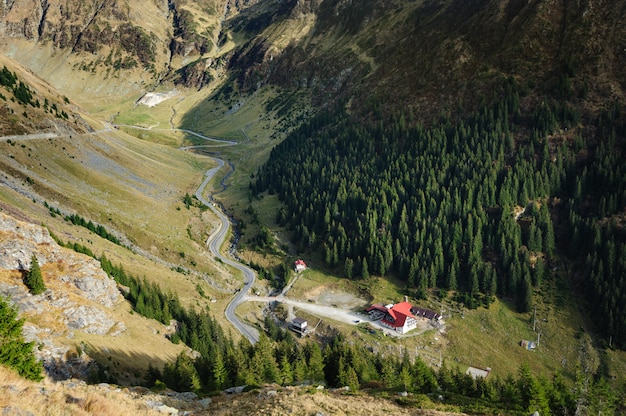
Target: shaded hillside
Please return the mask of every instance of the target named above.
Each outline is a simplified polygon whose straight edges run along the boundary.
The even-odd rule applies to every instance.
[[[481,95],[490,96],[501,89],[503,79],[513,78],[528,91],[547,92],[554,97],[583,103],[584,109],[595,113],[607,100],[623,100],[626,76],[622,70],[626,59],[622,49],[626,33],[622,24],[626,11],[624,3],[609,3],[533,1],[432,1],[416,2],[371,0],[355,3],[328,0],[321,2],[286,2],[271,19],[258,15],[250,16],[244,25],[241,21],[250,9],[233,22],[232,28],[252,36],[248,44],[233,56],[232,68],[239,72],[239,84],[245,88],[255,88],[259,81],[277,84],[289,89],[307,89],[319,104],[338,99],[355,99],[350,103],[360,110],[374,96],[390,110],[410,106],[416,108],[422,119],[429,119],[443,111],[456,112],[460,107],[477,107]],[[286,36],[292,41],[284,46],[283,31],[277,32],[276,27],[290,27],[312,21],[307,32],[297,37],[289,31]]]
[[[28,62],[28,54],[66,54],[72,58],[55,69],[66,75],[69,68],[94,78],[122,77],[119,82],[138,80],[153,88],[165,80],[197,88],[214,87],[225,79],[236,80],[238,90],[251,91],[268,84],[281,86],[287,90],[305,92],[317,107],[337,101],[349,102],[353,109],[368,115],[372,99],[383,102],[387,112],[408,106],[417,109],[421,119],[429,121],[443,112],[457,113],[460,109],[477,108],[483,95],[489,98],[501,92],[505,80],[512,78],[534,97],[536,91],[580,104],[585,116],[606,107],[606,98],[623,101],[625,85],[623,42],[626,32],[622,24],[626,13],[625,4],[538,0],[476,1],[445,0],[416,2],[367,0],[356,3],[334,0],[317,0],[276,2],[267,0],[238,2],[218,0],[203,3],[189,0],[163,2],[65,3],[54,1],[35,7],[25,0],[0,5],[0,35],[8,40],[5,51]],[[22,38],[41,50],[35,52],[17,51],[9,45]],[[37,68],[41,73],[51,69]]]

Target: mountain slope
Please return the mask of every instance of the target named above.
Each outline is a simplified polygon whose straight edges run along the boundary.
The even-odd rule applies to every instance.
[[[85,379],[95,371],[94,360],[101,366],[109,367],[112,375],[122,382],[138,377],[132,372],[142,373],[150,363],[172,359],[181,350],[158,332],[165,332],[165,327],[137,316],[131,316],[116,283],[101,269],[98,262],[86,256],[61,247],[52,239],[47,229],[28,223],[19,221],[0,211],[0,295],[6,298],[19,309],[20,316],[26,320],[24,329],[26,341],[36,344],[35,353],[43,362],[48,377],[55,380],[62,380],[72,377]],[[33,255],[37,258],[40,265],[46,289],[41,295],[31,295],[22,281],[24,270],[29,270]],[[135,355],[134,365],[117,353],[116,361],[107,363],[104,357],[110,351],[122,348],[129,357]],[[139,339],[152,339],[143,349],[129,348]]]
[[[240,88],[247,92],[268,84],[306,92],[316,105],[326,105],[339,99],[366,113],[373,99],[384,101],[388,110],[410,106],[429,119],[443,111],[456,112],[459,106],[478,106],[483,95],[489,98],[503,89],[503,80],[511,78],[528,90],[538,89],[565,100],[580,102],[589,113],[596,113],[605,106],[605,96],[622,101],[625,87],[623,40],[626,36],[622,21],[626,13],[624,4],[537,0],[529,2],[520,0],[468,2],[451,0],[414,2],[369,0],[355,4],[337,0],[231,2],[215,0],[204,4],[195,1],[90,3],[86,7],[54,1],[33,7],[32,2],[20,0],[0,6],[0,35],[11,40],[2,49],[65,91],[79,94],[114,95],[153,89],[165,80],[198,88],[215,87],[234,75]]]
[[[240,85],[254,89],[257,78],[289,88],[306,88],[319,101],[355,97],[354,106],[361,107],[372,95],[393,108],[415,107],[422,115],[454,110],[465,103],[475,106],[481,94],[490,96],[502,86],[502,80],[511,77],[528,88],[549,91],[566,99],[582,98],[591,112],[604,104],[605,96],[623,100],[626,78],[620,68],[624,65],[623,40],[626,36],[622,23],[626,10],[624,4],[592,4],[588,2],[520,1],[516,0],[469,2],[462,1],[384,2],[370,0],[355,4],[339,1],[309,2],[287,2],[283,7],[291,7],[290,12],[281,14],[250,41],[232,62],[233,68],[240,71]],[[304,37],[291,37],[288,46],[280,48],[284,32],[276,32],[275,27],[303,20],[314,22]],[[234,30],[253,32],[240,23],[233,25]]]

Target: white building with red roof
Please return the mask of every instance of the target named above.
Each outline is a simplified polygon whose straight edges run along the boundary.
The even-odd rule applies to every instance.
[[[295,261],[294,266],[296,272],[300,272],[306,270],[307,266],[305,262],[303,260],[299,259]]]
[[[365,310],[369,313],[371,321],[380,321],[380,325],[393,329],[402,334],[404,334],[416,328],[418,323],[418,319],[434,322],[441,320],[441,315],[433,311],[411,305],[409,302],[405,301],[395,304],[386,305],[378,304],[374,304]]]
[[[416,328],[417,326],[417,318],[411,311],[412,305],[408,302],[401,302],[394,305],[390,305],[374,304],[365,310],[370,313],[371,320],[376,320],[380,319],[380,323],[385,326],[404,334]]]

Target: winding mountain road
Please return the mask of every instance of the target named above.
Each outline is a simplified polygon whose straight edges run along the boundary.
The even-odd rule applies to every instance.
[[[258,343],[260,334],[257,329],[243,322],[236,316],[235,311],[240,304],[247,301],[268,303],[276,301],[316,315],[350,324],[355,325],[370,319],[363,319],[363,315],[356,313],[351,310],[339,308],[335,305],[331,306],[299,301],[286,298],[287,293],[296,280],[292,281],[278,297],[247,296],[255,281],[255,272],[249,267],[229,257],[224,256],[220,249],[227,237],[230,225],[229,219],[223,212],[219,210],[211,195],[206,199],[203,194],[209,183],[225,164],[224,160],[216,157],[210,157],[219,165],[206,171],[204,180],[196,191],[195,195],[197,199],[208,207],[220,220],[219,227],[206,239],[206,244],[212,254],[222,262],[241,271],[244,277],[244,285],[235,295],[225,309],[225,315],[228,321],[252,344]],[[214,143],[210,145],[200,145],[181,147],[180,150],[186,150],[198,148],[229,146],[236,145],[237,142],[207,137],[192,131],[180,129],[157,129],[181,131]],[[55,133],[42,133],[17,136],[8,136],[0,137],[0,141],[5,140],[46,139],[58,137]],[[96,131],[91,134],[107,132],[120,127],[109,123],[104,130]],[[400,336],[397,332],[381,327],[387,335]],[[127,125],[123,127],[145,130],[153,130],[152,126],[148,128]],[[409,336],[419,335],[429,328],[421,328],[423,330],[412,332]]]
[[[220,224],[216,230],[208,237],[206,243],[212,254],[218,258],[224,263],[237,269],[243,273],[245,282],[244,287],[238,291],[225,310],[225,315],[228,321],[253,344],[259,341],[259,333],[257,329],[246,324],[239,320],[235,313],[237,306],[246,300],[245,297],[255,281],[255,274],[252,269],[221,254],[220,248],[226,238],[230,224],[228,217],[216,208],[215,204],[204,198],[203,193],[206,187],[213,177],[224,165],[224,160],[217,158],[211,158],[218,162],[218,166],[207,171],[204,180],[195,193],[196,198],[206,205],[217,215],[220,220]]]
[[[259,341],[259,333],[257,329],[240,321],[235,313],[236,308],[243,302],[247,300],[246,296],[255,281],[255,272],[245,265],[225,256],[220,252],[220,248],[226,239],[230,225],[228,217],[217,208],[215,203],[206,199],[203,194],[208,184],[218,171],[226,164],[222,159],[215,157],[210,157],[219,164],[205,173],[205,179],[195,193],[196,198],[207,206],[216,214],[220,221],[219,227],[208,237],[206,244],[212,254],[224,263],[241,271],[244,277],[244,286],[236,294],[226,308],[225,315],[228,321],[244,336],[253,344]],[[177,131],[190,134],[207,141],[214,143],[210,145],[201,145],[182,147],[179,150],[186,150],[196,148],[216,147],[236,145],[238,142],[208,137],[196,132],[184,129],[155,129],[156,126],[146,128],[146,127],[106,123],[105,129],[91,133],[94,134],[108,132],[123,127],[142,130]],[[9,136],[0,136],[0,141],[15,140],[44,139],[57,138],[57,133],[41,133]]]

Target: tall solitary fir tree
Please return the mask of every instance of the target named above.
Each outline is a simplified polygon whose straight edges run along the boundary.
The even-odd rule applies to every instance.
[[[31,268],[27,273],[24,279],[24,283],[30,290],[31,294],[36,295],[43,293],[46,289],[41,270],[36,256],[33,253],[31,260]]]

